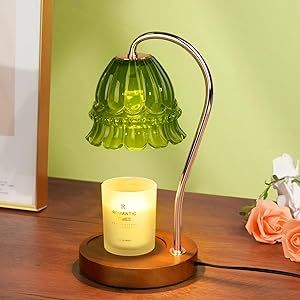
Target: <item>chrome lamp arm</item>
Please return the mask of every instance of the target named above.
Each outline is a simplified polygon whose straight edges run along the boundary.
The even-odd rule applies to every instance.
[[[204,77],[206,93],[204,105],[198,126],[186,161],[177,190],[175,198],[174,215],[174,232],[173,230],[174,245],[170,252],[174,255],[182,255],[185,251],[181,243],[182,213],[184,195],[186,183],[189,177],[193,163],[197,154],[200,143],[206,127],[212,106],[213,100],[213,86],[212,77],[208,67],[204,59],[195,47],[185,40],[173,34],[161,32],[148,32],[137,37],[132,43],[127,57],[131,60],[137,59],[136,48],[143,41],[151,39],[160,39],[172,42],[182,47],[193,56],[200,68]]]

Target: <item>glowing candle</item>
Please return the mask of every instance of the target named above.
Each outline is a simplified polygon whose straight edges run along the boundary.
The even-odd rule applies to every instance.
[[[117,255],[128,256],[133,256],[145,254],[153,250],[155,246],[156,210],[156,194],[157,186],[155,182],[149,179],[136,177],[121,177],[107,180],[102,183],[102,202],[103,220],[104,242],[104,248],[109,252]]]

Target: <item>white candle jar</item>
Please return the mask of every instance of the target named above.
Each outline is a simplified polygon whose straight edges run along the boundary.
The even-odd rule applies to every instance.
[[[102,204],[103,220],[104,248],[109,252],[117,255],[126,256],[134,256],[146,254],[154,249],[155,245],[156,213],[156,204],[157,184],[153,181],[149,179],[137,177],[120,177],[107,180],[102,183]]]

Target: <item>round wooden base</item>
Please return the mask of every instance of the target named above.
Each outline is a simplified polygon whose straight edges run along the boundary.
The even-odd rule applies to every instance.
[[[110,286],[126,288],[155,288],[175,284],[183,281],[195,274],[196,270],[195,262],[197,258],[197,246],[192,240],[186,237],[182,236],[182,244],[186,251],[183,255],[177,256],[170,255],[170,250],[173,246],[173,236],[170,232],[158,231],[156,234],[156,245],[154,250],[147,254],[139,256],[134,256],[128,257],[115,255],[108,252],[104,249],[103,235],[98,235],[92,236],[81,243],[79,253],[79,264],[81,274],[93,281]]]

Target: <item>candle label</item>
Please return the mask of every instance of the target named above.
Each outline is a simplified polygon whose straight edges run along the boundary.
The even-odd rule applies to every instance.
[[[149,244],[149,239],[151,242],[151,237],[155,235],[155,206],[149,210],[149,207],[140,206],[136,211],[133,204],[119,202],[111,207],[104,206],[104,211],[109,212],[109,214],[104,214],[105,232],[106,230],[105,240],[113,247],[121,249],[141,249]]]
[[[114,210],[112,210],[112,213],[119,216],[136,216],[137,213],[135,211],[124,211],[125,210],[126,210],[126,206],[125,204],[121,204],[121,210],[124,210],[122,211]]]
[[[132,217],[134,217],[138,214],[137,213],[136,211],[126,211],[126,206],[125,204],[121,204],[121,210],[112,210],[112,214],[116,216],[117,217],[117,221],[125,222],[129,222],[132,221]],[[118,224],[120,225],[127,226],[125,225],[130,225],[132,226],[136,224]],[[116,224],[117,223],[113,221],[112,224]]]
[[[124,221],[130,221],[133,219],[130,217],[138,215],[135,213],[137,212],[132,211],[131,213],[131,211],[127,212],[121,211],[112,210],[112,213],[117,216],[119,220]]]

